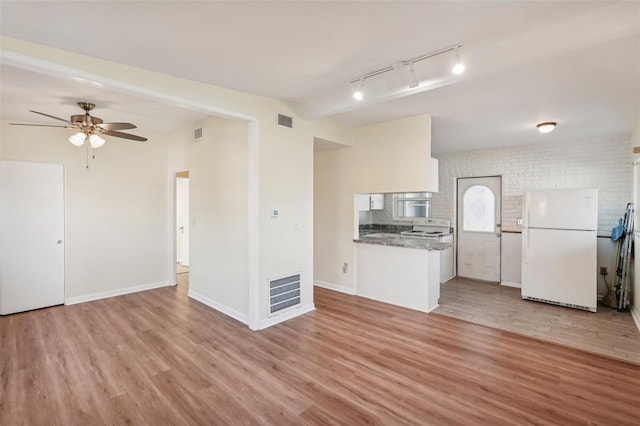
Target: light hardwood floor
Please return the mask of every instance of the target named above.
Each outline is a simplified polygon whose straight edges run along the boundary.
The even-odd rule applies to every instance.
[[[259,332],[252,332],[243,325],[187,297],[183,285],[69,306],[63,306],[0,317],[0,423],[4,425],[86,425],[114,424],[167,425],[300,425],[313,424],[458,425],[569,425],[574,424],[637,425],[640,396],[640,367],[631,364],[440,315],[430,315],[316,288],[316,311]]]
[[[434,313],[450,316],[479,324],[502,329],[600,354],[634,362],[640,365],[640,334],[629,312],[622,312],[599,305],[596,313],[589,312],[542,303],[522,300],[520,293],[520,289],[462,278],[455,278],[441,286],[440,306]]]
[[[187,266],[185,266],[179,262],[176,265],[176,274],[181,274],[190,272],[189,271],[189,267]]]

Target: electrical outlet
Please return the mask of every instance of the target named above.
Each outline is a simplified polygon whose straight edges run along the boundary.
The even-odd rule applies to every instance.
[[[346,274],[347,272],[348,274],[348,264],[346,261],[344,264],[343,262],[342,272]]]
[[[601,267],[599,269],[600,271],[600,275],[606,275],[608,274],[608,270],[607,267]]]

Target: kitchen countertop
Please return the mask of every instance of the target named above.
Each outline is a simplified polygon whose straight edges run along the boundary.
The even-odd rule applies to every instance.
[[[362,235],[357,239],[352,240],[357,243],[380,245],[397,247],[421,249],[426,250],[445,250],[454,246],[450,243],[444,243],[425,239],[413,238],[400,238],[400,234],[384,233],[380,233],[376,234]]]

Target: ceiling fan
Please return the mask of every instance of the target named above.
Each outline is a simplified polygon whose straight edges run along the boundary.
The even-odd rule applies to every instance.
[[[77,146],[82,146],[87,138],[92,148],[98,148],[105,144],[105,140],[99,135],[105,135],[143,142],[148,140],[146,138],[118,131],[119,130],[134,129],[137,127],[130,123],[104,123],[102,119],[89,114],[89,111],[95,108],[95,104],[87,102],[77,102],[78,106],[84,110],[85,114],[72,115],[69,120],[57,117],[37,111],[30,110],[30,112],[45,116],[66,123],[66,125],[49,125],[33,124],[11,123],[9,124],[16,125],[46,127],[54,127],[78,129],[79,132],[70,137],[68,141]]]

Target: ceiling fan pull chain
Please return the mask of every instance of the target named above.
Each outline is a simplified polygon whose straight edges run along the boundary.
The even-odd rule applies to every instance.
[[[87,144],[86,153],[86,169],[89,169],[89,150],[90,144]]]

